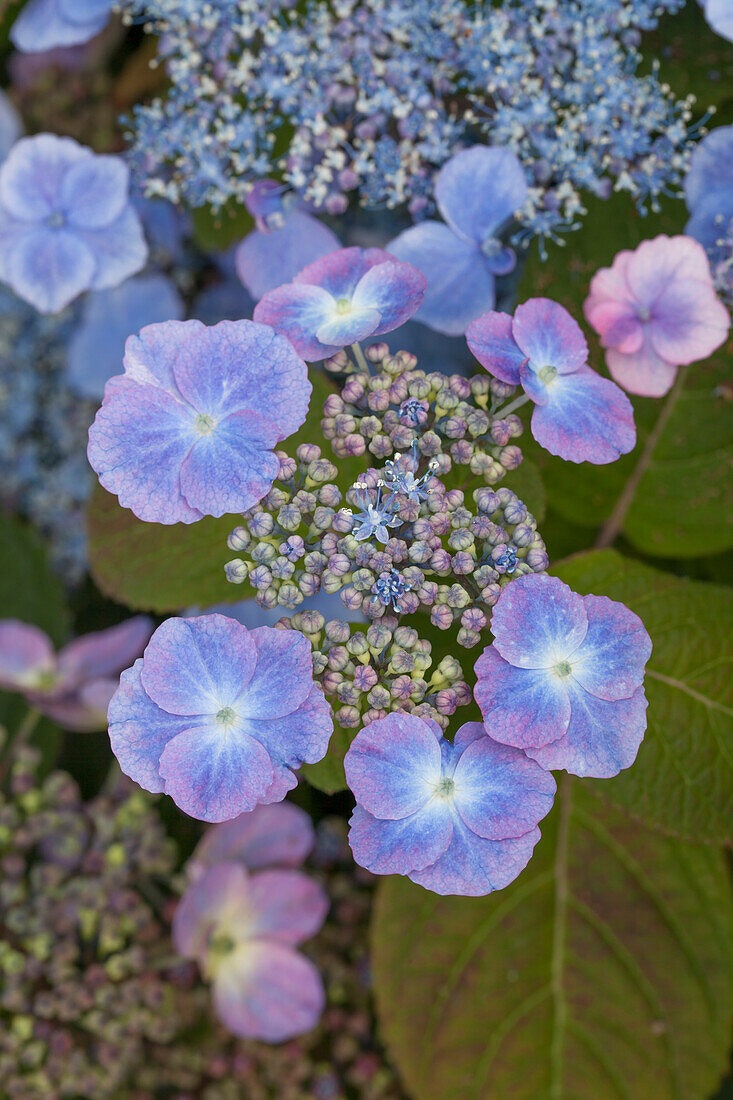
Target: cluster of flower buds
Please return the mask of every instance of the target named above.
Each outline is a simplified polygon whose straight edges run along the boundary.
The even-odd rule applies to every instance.
[[[295,459],[280,451],[279,479],[264,499],[244,514],[244,523],[229,534],[228,547],[241,554],[225,566],[229,581],[250,584],[260,607],[295,609],[318,593],[339,594],[345,607],[374,621],[424,610],[440,630],[458,626],[457,642],[467,648],[478,644],[491,607],[512,577],[547,569],[548,558],[533,515],[509,488],[490,488],[507,469],[521,462],[521,451],[507,442],[522,429],[517,416],[503,415],[498,403],[512,395],[511,387],[485,376],[469,380],[459,376],[428,375],[414,369],[414,357],[402,352],[390,358],[383,343],[367,349],[367,356],[385,368],[376,376],[357,370],[347,376],[341,394],[327,397],[322,426],[335,458],[343,461],[368,451],[384,465],[367,469],[343,492],[339,468],[313,444],[300,444]],[[489,483],[472,490],[448,487],[456,478],[455,465],[469,466],[462,484],[480,479]]]
[[[304,610],[278,622],[279,627],[298,630],[310,640],[314,651],[314,674],[334,706],[335,719],[342,728],[359,728],[394,711],[406,711],[436,721],[445,729],[456,708],[471,703],[471,691],[464,679],[460,663],[452,655],[445,656],[431,672],[433,660],[431,643],[420,638],[416,629],[399,624],[396,615],[386,615],[363,631],[343,620],[328,621],[316,610]]]

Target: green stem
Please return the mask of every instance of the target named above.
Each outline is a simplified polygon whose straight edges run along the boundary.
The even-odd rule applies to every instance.
[[[17,729],[13,740],[20,742],[26,741],[33,732],[37,724],[41,717],[41,712],[34,707],[30,707],[27,712],[23,720]]]
[[[370,366],[364,355],[363,351],[359,343],[357,341],[350,346],[358,366],[363,370],[370,374],[371,374]]]
[[[507,416],[515,411],[531,400],[529,396],[524,393],[522,396],[518,397],[508,405],[497,410],[496,416],[503,418]]]

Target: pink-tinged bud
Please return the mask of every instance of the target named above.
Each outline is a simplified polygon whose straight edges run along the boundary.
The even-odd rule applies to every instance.
[[[298,586],[300,590],[306,598],[316,595],[321,590],[321,577],[316,574],[304,573],[298,580]]]
[[[345,729],[356,728],[361,724],[362,720],[359,710],[353,706],[343,706],[336,711],[335,718],[338,725]]]
[[[360,610],[362,606],[363,596],[353,585],[349,585],[341,590],[340,596],[345,607],[352,611]]]
[[[323,410],[325,417],[335,417],[344,411],[344,402],[340,395],[336,394],[329,394],[324,403]]]
[[[321,682],[324,690],[327,694],[331,695],[335,693],[338,685],[344,681],[344,676],[339,672],[329,671],[324,673]]]
[[[469,440],[461,439],[451,445],[450,450],[451,457],[456,464],[463,465],[467,465],[470,461],[474,453],[474,446]]]
[[[495,420],[491,426],[490,433],[492,441],[498,445],[503,446],[507,444],[512,437],[511,424],[506,420]]]
[[[391,694],[394,699],[405,700],[411,698],[414,688],[414,682],[409,675],[402,675],[395,678],[391,686]]]
[[[355,669],[353,681],[359,691],[368,692],[378,683],[378,675],[375,669],[368,665],[360,665]]]
[[[376,708],[372,707],[364,713],[362,721],[365,726],[376,720],[386,717],[388,712],[386,709]]]
[[[549,565],[549,558],[545,549],[533,548],[528,551],[525,561],[533,572],[541,572],[547,569]]]
[[[517,468],[522,462],[522,453],[519,447],[512,445],[504,447],[500,453],[499,458],[502,467],[506,470],[512,470]]]
[[[434,552],[431,557],[430,562],[431,569],[437,574],[447,576],[451,570],[451,557],[447,550],[441,549]]]
[[[435,698],[435,706],[439,713],[445,715],[450,715],[454,713],[457,707],[456,693],[451,687],[438,692]]]
[[[475,631],[480,631],[485,628],[487,621],[486,616],[480,608],[468,608],[463,613],[461,617],[461,625],[468,630]]]
[[[476,563],[474,557],[467,551],[461,551],[453,555],[452,562],[453,571],[458,575],[463,577],[472,573]]]
[[[468,649],[473,647],[481,641],[481,636],[479,632],[468,629],[462,626],[457,633],[457,643],[461,646]]]
[[[498,583],[493,583],[486,586],[481,592],[481,598],[486,605],[490,607],[495,605],[501,594],[502,588]]]
[[[389,348],[387,344],[383,342],[373,344],[366,348],[365,355],[368,361],[375,364],[381,362],[389,353]]]
[[[442,630],[449,629],[453,622],[453,614],[451,609],[445,605],[434,605],[431,609],[431,613],[430,618],[433,625]]]

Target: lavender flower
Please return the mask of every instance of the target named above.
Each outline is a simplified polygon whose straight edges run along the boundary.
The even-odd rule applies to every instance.
[[[21,51],[33,53],[85,43],[101,31],[108,23],[114,0],[31,0],[25,6],[11,28],[10,37],[14,45]]]
[[[217,614],[188,619],[169,619],[156,630],[142,658],[124,673],[109,708],[109,729],[112,748],[126,774],[150,791],[165,791],[189,815],[208,821],[226,821],[263,803],[279,802],[297,781],[293,773],[304,762],[315,762],[324,757],[332,730],[331,713],[320,688],[314,683],[310,643],[302,635],[263,627],[250,631],[232,619]]]
[[[0,276],[15,292],[42,312],[57,312],[86,289],[100,290],[116,286],[143,267],[148,256],[139,219],[128,198],[128,168],[118,156],[99,156],[73,140],[48,134],[19,139],[0,168]]]

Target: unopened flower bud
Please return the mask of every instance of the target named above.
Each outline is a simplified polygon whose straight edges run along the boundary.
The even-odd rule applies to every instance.
[[[240,551],[246,548],[251,540],[251,536],[245,527],[240,526],[234,529],[229,535],[227,539],[227,544],[228,548],[234,551]]]

